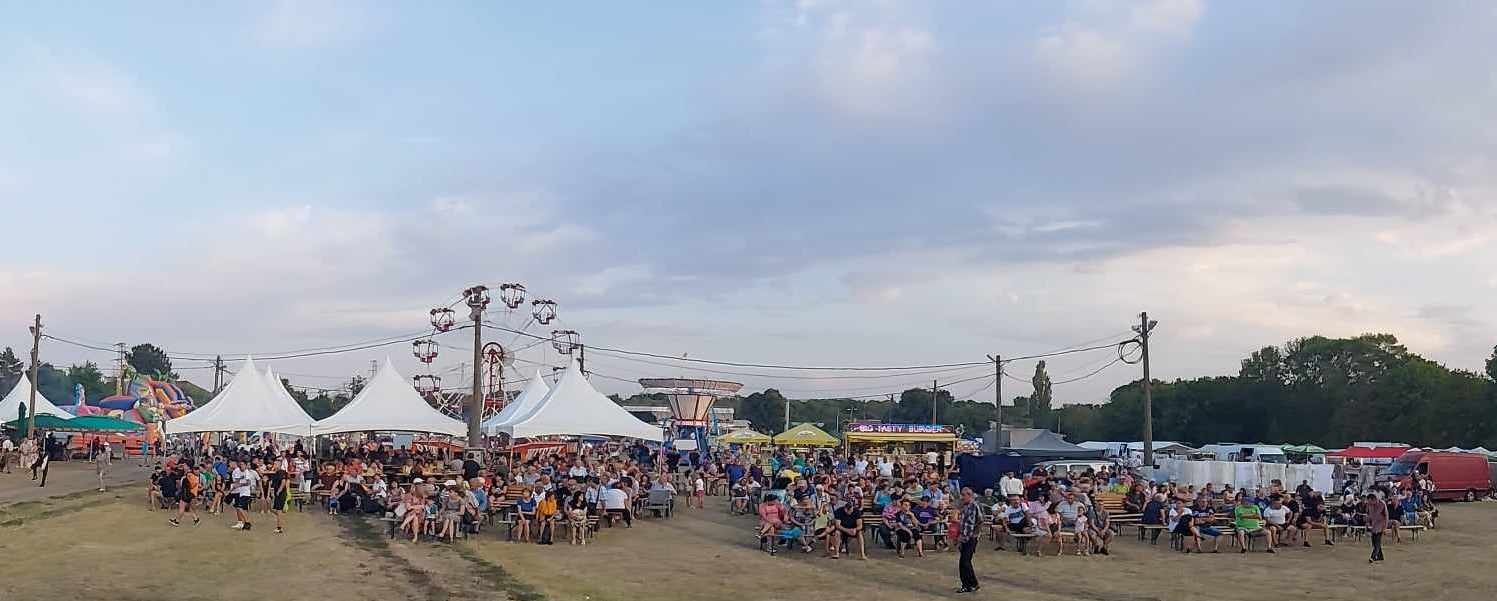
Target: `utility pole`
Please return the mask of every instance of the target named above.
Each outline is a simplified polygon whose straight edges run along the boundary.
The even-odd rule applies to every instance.
[[[994,442],[996,448],[1002,445],[1001,437],[1003,429],[1002,410],[1002,403],[1003,399],[1002,388],[1003,366],[1001,354],[997,354],[987,356],[994,362],[995,370],[995,401],[996,423],[995,434],[996,440]]]
[[[587,374],[585,359],[585,345],[579,343],[577,346],[579,369],[585,376]]]
[[[1144,395],[1143,408],[1144,415],[1143,434],[1143,464],[1150,467],[1154,466],[1153,459],[1152,404],[1152,393],[1150,368],[1149,340],[1152,329],[1157,326],[1157,322],[1151,322],[1146,311],[1140,314],[1140,325],[1132,328],[1139,336],[1142,352],[1141,360],[1143,367],[1143,391]]]
[[[221,355],[215,356],[214,369],[214,384],[213,393],[216,397],[222,389],[222,377],[224,369],[223,361]]]
[[[123,395],[123,379],[125,372],[126,354],[125,343],[121,342],[115,343],[117,354],[117,367],[116,390],[116,395]]]
[[[932,392],[932,403],[931,424],[934,425],[937,423],[938,389],[938,381],[933,379]]]
[[[483,404],[481,385],[481,375],[482,371],[479,367],[482,363],[482,318],[489,299],[486,286],[477,285],[463,291],[474,327],[472,388],[467,410],[468,440],[468,452],[481,452],[483,445],[481,427]]]
[[[369,377],[371,381],[374,378],[378,371],[379,364],[378,360],[370,360],[370,373]]]
[[[38,387],[39,357],[39,346],[42,334],[42,326],[40,314],[35,314],[34,325],[29,328],[33,336],[33,345],[31,351],[31,361],[29,399],[27,405],[27,436],[34,436],[35,428],[36,402]]]
[[[787,396],[785,399],[784,414],[784,430],[787,431],[790,427],[790,400]]]

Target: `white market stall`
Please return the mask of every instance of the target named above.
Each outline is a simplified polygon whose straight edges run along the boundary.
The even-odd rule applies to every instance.
[[[164,422],[164,433],[171,434],[209,432],[267,432],[309,437],[313,421],[277,381],[273,387],[268,379],[273,376],[257,371],[252,358],[248,358],[226,388],[206,404],[181,417]]]
[[[530,414],[522,416],[510,423],[496,428],[496,432],[509,435],[513,438],[529,438],[558,435],[588,435],[633,438],[658,442],[663,440],[663,433],[660,427],[641,421],[592,387],[583,375],[575,359],[563,372],[555,384]]]
[[[0,422],[5,422],[17,419],[21,408],[24,404],[30,412],[29,398],[31,385],[28,376],[23,373],[17,383],[0,403]],[[56,406],[43,396],[39,389],[36,394],[35,415],[50,415],[64,420],[73,418],[72,414]]]
[[[482,423],[482,431],[488,435],[498,435],[502,428],[531,415],[550,391],[550,387],[545,383],[539,370],[521,393],[498,413]]]
[[[467,436],[467,425],[434,409],[395,368],[389,358],[353,400],[336,413],[312,425],[312,434],[319,435],[351,432],[382,431],[435,433],[458,437]]]

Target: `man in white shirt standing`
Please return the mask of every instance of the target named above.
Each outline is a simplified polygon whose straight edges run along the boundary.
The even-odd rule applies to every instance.
[[[860,476],[866,473],[869,463],[863,455],[858,455],[854,464],[855,473]]]
[[[586,478],[589,474],[588,470],[582,464],[580,460],[575,462],[568,472],[569,476],[580,481]]]
[[[248,510],[258,488],[258,475],[255,470],[246,466],[242,466],[237,462],[230,462],[232,488],[230,493],[234,495],[233,504],[237,521],[231,528],[247,531],[251,529],[252,524],[248,521]]]
[[[887,456],[884,456],[879,458],[877,465],[881,477],[886,478],[891,478],[893,475],[893,471],[894,465]]]
[[[3,437],[0,441],[0,471],[7,473],[12,473],[11,464],[15,461],[14,456],[16,448],[14,444],[9,437]]]
[[[601,497],[605,512],[610,518],[610,522],[613,518],[620,517],[624,520],[626,527],[632,528],[632,516],[630,511],[627,493],[616,484],[601,492]]]
[[[1023,497],[1025,492],[1023,480],[1015,476],[1014,472],[1008,470],[999,481],[999,493],[1005,497],[1014,496]]]

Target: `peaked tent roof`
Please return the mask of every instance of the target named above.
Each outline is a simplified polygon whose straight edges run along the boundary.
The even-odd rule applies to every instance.
[[[270,385],[266,374],[260,372],[250,357],[225,389],[206,404],[181,417],[164,422],[164,431],[171,434],[197,432],[271,432],[305,436],[309,435],[313,421],[299,405],[283,390],[279,393]]]
[[[529,438],[553,435],[591,435],[627,437],[660,442],[663,438],[661,429],[640,420],[591,386],[575,360],[562,373],[556,383],[529,415],[523,415],[509,424],[498,427],[496,431],[518,438]]]
[[[7,395],[0,402],[0,420],[8,421],[17,419],[21,404],[26,403],[29,409],[30,382],[28,376],[23,373],[17,383]],[[51,415],[65,420],[72,418],[72,414],[56,406],[43,396],[38,389],[36,396],[36,415]]]
[[[736,431],[716,438],[715,442],[721,443],[738,444],[766,444],[772,441],[771,437],[753,430],[746,429]]]
[[[1097,449],[1090,449],[1068,442],[1060,435],[1048,430],[1039,429],[1027,441],[1001,450],[1002,453],[1034,457],[1051,457],[1063,459],[1075,459],[1100,458],[1104,455],[1105,451]]]
[[[840,444],[839,440],[812,424],[808,423],[801,423],[773,437],[773,442],[778,445],[791,446],[836,446]]]
[[[535,376],[520,394],[497,414],[485,421],[481,427],[484,434],[497,435],[500,428],[530,415],[535,410],[550,391],[550,387],[545,383],[539,370],[537,370]]]
[[[313,432],[318,435],[346,432],[372,431],[424,432],[466,437],[467,426],[432,407],[395,368],[389,358],[355,398],[335,414],[315,423],[312,427]]]

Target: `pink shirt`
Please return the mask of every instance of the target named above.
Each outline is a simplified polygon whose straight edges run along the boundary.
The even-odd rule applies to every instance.
[[[772,504],[764,503],[759,505],[758,510],[758,514],[760,518],[761,524],[777,527],[781,526],[787,519],[785,508],[779,503]]]

